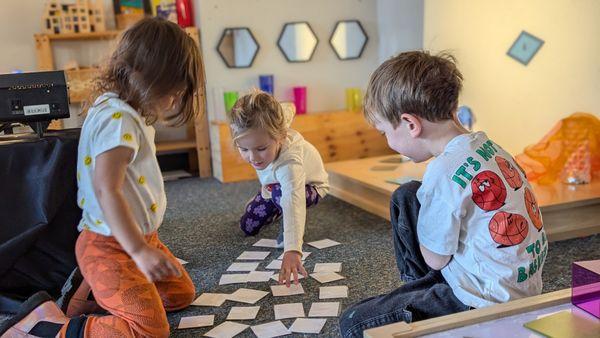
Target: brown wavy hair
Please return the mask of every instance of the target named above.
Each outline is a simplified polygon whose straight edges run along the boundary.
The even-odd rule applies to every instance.
[[[152,108],[158,101],[166,95],[177,95],[176,100],[178,111],[166,119],[171,126],[180,126],[193,119],[199,110],[200,106],[200,99],[198,95],[198,90],[205,80],[202,58],[198,47],[193,39],[176,24],[160,18],[144,18],[123,33],[115,50],[97,78],[90,98],[83,109],[85,113],[94,102],[95,98],[106,92],[115,92],[123,100],[139,112],[149,126],[158,120],[157,112]]]
[[[382,118],[388,121],[395,129],[400,123],[400,116],[404,113],[412,114],[432,122],[453,119],[454,112],[457,108],[459,94],[461,90],[463,77],[456,65],[456,59],[448,52],[432,55],[426,51],[408,51],[400,54],[386,61],[378,67],[372,75],[366,92],[364,104],[364,113],[367,120],[372,124]]]
[[[252,129],[261,129],[266,131],[271,138],[278,140],[284,138],[287,133],[286,122],[282,106],[273,96],[261,91],[253,90],[250,94],[245,95],[238,99],[232,108],[227,114],[227,117],[234,142]]]

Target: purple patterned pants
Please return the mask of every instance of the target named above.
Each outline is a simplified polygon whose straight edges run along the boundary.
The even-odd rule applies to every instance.
[[[263,226],[270,224],[281,216],[282,212],[280,203],[282,192],[279,184],[271,184],[269,187],[272,195],[272,199],[264,199],[260,192],[247,204],[245,213],[240,220],[240,226],[246,235],[256,235]],[[306,185],[306,204],[307,208],[317,204],[320,198],[315,187],[310,185]]]

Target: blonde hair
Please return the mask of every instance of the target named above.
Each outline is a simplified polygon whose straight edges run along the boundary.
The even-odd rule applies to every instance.
[[[386,61],[378,67],[372,75],[366,92],[364,106],[364,114],[367,120],[372,124],[382,118],[391,123],[394,128],[400,124],[400,116],[406,112],[433,122],[452,119],[457,108],[459,93],[462,87],[462,75],[456,66],[456,60],[451,54],[444,52],[434,56],[425,51],[411,51],[402,53]]]
[[[227,115],[228,120],[232,136],[234,142],[252,129],[257,129],[266,131],[270,137],[276,140],[280,140],[286,137],[294,112],[289,109],[284,109],[280,103],[272,96],[264,92],[257,90],[253,90],[252,92],[239,98]]]

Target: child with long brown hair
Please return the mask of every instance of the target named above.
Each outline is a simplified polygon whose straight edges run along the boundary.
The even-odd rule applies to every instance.
[[[44,291],[33,296],[22,306],[22,311],[0,330],[1,337],[43,336],[130,337],[136,336],[168,337],[169,329],[166,312],[186,308],[194,299],[195,289],[190,277],[174,256],[158,238],[157,231],[162,222],[166,207],[166,197],[162,177],[155,153],[153,124],[159,120],[174,125],[183,124],[193,118],[199,106],[197,91],[204,79],[200,53],[193,39],[175,24],[161,19],[143,19],[124,33],[116,49],[98,80],[95,93],[96,99],[88,108],[80,139],[77,170],[78,202],[83,211],[78,228],[81,232],[76,244],[76,255],[80,271],[85,280],[80,286],[89,285],[96,302],[110,314],[103,316],[81,316],[68,319]],[[78,315],[77,310],[70,309],[70,315]]]

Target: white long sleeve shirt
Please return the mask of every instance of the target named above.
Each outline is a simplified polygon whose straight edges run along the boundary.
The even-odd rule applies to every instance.
[[[282,195],[280,204],[283,212],[284,240],[284,251],[297,251],[302,252],[302,248],[306,217],[306,194],[305,185],[309,184],[315,187],[320,197],[323,198],[329,190],[328,175],[325,170],[321,156],[315,147],[304,139],[301,134],[294,130],[288,129],[287,136],[283,143],[277,159],[264,169],[256,171],[262,186],[261,195],[265,198],[271,198],[271,193],[266,187],[271,184],[280,183]]]

